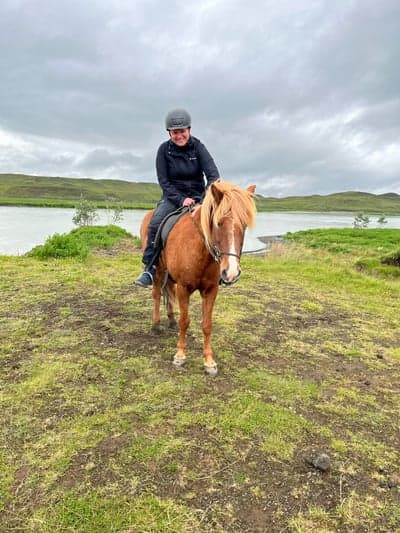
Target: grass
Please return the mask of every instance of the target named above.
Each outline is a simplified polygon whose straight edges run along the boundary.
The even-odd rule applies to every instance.
[[[201,304],[198,295],[192,297],[187,367],[176,371],[171,364],[177,339],[165,326],[160,336],[151,336],[151,294],[132,285],[142,260],[136,242],[126,237],[104,249],[90,232],[85,236],[92,246],[85,260],[75,258],[39,260],[32,256],[0,257],[0,408],[0,531],[155,532],[301,532],[396,531],[400,529],[398,432],[400,405],[400,287],[398,278],[357,268],[356,259],[388,253],[396,244],[396,235],[387,229],[368,239],[368,230],[359,230],[364,244],[343,233],[343,252],[331,251],[331,242],[340,235],[296,235],[292,244],[276,245],[266,257],[243,257],[241,282],[231,288],[221,288],[215,307],[213,344],[221,373],[213,380],[203,374],[201,356]],[[332,467],[325,473],[310,466],[309,459],[321,453],[329,454]]]
[[[33,248],[27,255],[40,259],[57,258],[69,258],[74,257],[82,260],[87,258],[90,251],[96,248],[110,248],[124,239],[132,237],[127,231],[117,226],[110,225],[108,226],[86,226],[77,228],[66,234],[55,234],[49,237],[43,245],[39,245]]]

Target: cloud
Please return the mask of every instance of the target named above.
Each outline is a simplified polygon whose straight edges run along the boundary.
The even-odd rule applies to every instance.
[[[257,181],[258,189],[272,195],[327,193],[342,190],[389,191],[400,192],[399,152],[400,136],[400,78],[397,55],[400,26],[400,4],[395,0],[357,0],[334,3],[323,0],[274,1],[258,0],[245,4],[236,0],[205,0],[197,2],[145,0],[111,2],[92,0],[88,3],[61,0],[55,4],[42,0],[4,0],[0,6],[0,47],[4,51],[0,57],[0,171],[113,178],[155,181],[154,158],[158,146],[166,137],[163,122],[166,112],[173,107],[187,107],[193,118],[193,133],[206,144],[225,178],[245,185]]]

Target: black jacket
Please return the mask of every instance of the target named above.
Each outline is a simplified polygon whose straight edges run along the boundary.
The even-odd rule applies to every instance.
[[[161,144],[157,152],[156,165],[157,175],[159,183],[163,191],[163,197],[171,201],[178,207],[182,206],[184,199],[188,197],[200,202],[204,199],[206,187],[219,178],[219,173],[213,159],[204,145],[196,138],[191,136],[187,144],[183,147],[179,147],[169,140]]]

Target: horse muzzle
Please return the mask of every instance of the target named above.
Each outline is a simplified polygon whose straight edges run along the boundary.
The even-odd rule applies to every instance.
[[[241,274],[241,270],[239,268],[237,273],[233,278],[229,278],[227,270],[223,270],[221,274],[220,281],[220,285],[229,286],[235,284],[239,279]]]

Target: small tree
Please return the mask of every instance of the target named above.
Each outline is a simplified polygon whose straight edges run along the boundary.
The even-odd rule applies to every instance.
[[[79,203],[76,207],[76,211],[72,219],[73,223],[78,226],[88,226],[93,225],[96,220],[98,219],[98,215],[96,207],[94,204],[87,200],[81,195]]]
[[[382,215],[378,218],[377,222],[380,227],[383,227],[388,222],[385,216],[383,215]]]
[[[363,228],[367,228],[370,222],[370,218],[362,213],[359,213],[354,219],[353,224],[354,228],[359,229]]]
[[[107,207],[109,223],[113,224],[117,224],[121,222],[123,220],[124,216],[123,211],[123,207],[120,205],[116,205],[116,206],[112,208],[108,206]]]

